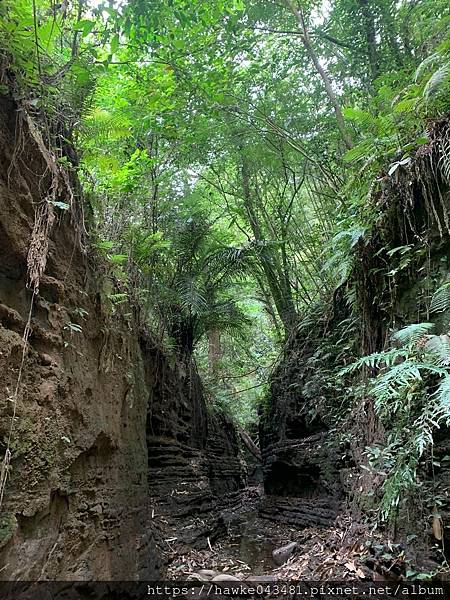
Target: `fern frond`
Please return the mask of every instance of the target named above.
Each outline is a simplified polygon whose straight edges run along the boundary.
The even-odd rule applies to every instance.
[[[389,368],[396,362],[404,359],[408,357],[408,352],[400,349],[391,349],[393,350],[384,351],[364,356],[339,371],[340,376],[341,375],[352,373],[364,367],[367,367],[372,369],[376,369],[384,367]]]
[[[450,421],[450,375],[446,375],[441,382],[435,394],[437,402],[437,412],[440,420],[445,419],[447,426]]]
[[[435,291],[432,297],[430,305],[430,313],[438,312],[442,312],[447,310],[450,306],[450,282],[446,282]]]
[[[429,100],[431,96],[435,95],[444,91],[445,86],[450,83],[450,62],[447,62],[431,75],[426,84],[423,91],[423,95],[426,100]]]
[[[80,129],[83,136],[89,141],[93,140],[97,144],[124,139],[131,135],[131,128],[128,119],[121,114],[115,114],[99,108],[94,108],[87,117],[82,124]]]
[[[429,56],[423,60],[417,68],[415,74],[415,82],[418,82],[419,80],[424,74],[428,69],[434,67],[439,61],[441,57],[438,53],[434,53]]]
[[[360,226],[342,231],[335,235],[332,239],[332,243],[334,244],[339,241],[343,239],[349,240],[352,248],[357,244],[359,240],[363,238],[366,232],[366,229]]]
[[[439,365],[446,366],[450,365],[450,336],[443,334],[445,335],[434,335],[430,336],[426,343],[426,347],[438,360]]]
[[[385,402],[390,399],[397,398],[402,391],[402,388],[409,388],[415,382],[422,381],[421,368],[414,360],[406,360],[403,362],[392,366],[375,380],[372,389],[376,399],[376,403],[378,410],[382,409]]]
[[[419,341],[433,329],[434,324],[425,322],[423,323],[411,324],[396,332],[392,335],[392,339],[402,345],[415,345]]]

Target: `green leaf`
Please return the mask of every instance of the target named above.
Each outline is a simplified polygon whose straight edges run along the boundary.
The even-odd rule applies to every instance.
[[[104,241],[96,242],[92,245],[96,248],[100,250],[109,250],[113,248],[114,246],[114,242],[112,241],[106,240]]]
[[[364,110],[360,109],[356,107],[347,107],[342,110],[344,117],[356,123],[364,124],[373,121],[372,115],[368,112]]]
[[[433,313],[439,312],[443,312],[450,308],[450,282],[446,282],[435,291],[432,297],[430,305],[430,312]]]
[[[83,19],[74,24],[74,29],[77,31],[81,31],[83,35],[83,37],[85,37],[91,33],[91,32],[95,26],[95,21],[86,19]]]
[[[127,261],[128,257],[128,255],[124,254],[111,254],[113,255],[108,255],[108,260],[112,263],[118,265],[123,264]]]
[[[116,33],[112,38],[110,42],[110,49],[112,54],[114,54],[118,51],[120,43],[119,37],[120,36]]]
[[[425,322],[423,323],[411,324],[396,332],[392,335],[392,339],[398,342],[403,345],[408,344],[415,344],[431,331],[435,327],[434,323]]]
[[[410,112],[414,111],[418,102],[418,98],[409,98],[399,101],[394,107],[395,112],[399,113],[406,112]]]
[[[360,144],[354,147],[346,152],[343,157],[344,162],[349,163],[359,160],[370,155],[373,151],[374,147],[371,141],[365,141]]]
[[[64,327],[64,329],[68,329],[73,332],[80,333],[82,332],[82,327],[76,323],[70,322]]]

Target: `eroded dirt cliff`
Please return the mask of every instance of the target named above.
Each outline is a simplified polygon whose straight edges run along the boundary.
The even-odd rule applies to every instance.
[[[79,198],[57,197],[51,208],[53,217],[38,248],[48,247],[46,266],[35,298],[27,285],[27,260],[33,228],[53,183],[52,174],[22,109],[11,98],[0,98],[0,422],[0,448],[2,456],[12,452],[0,518],[0,570],[3,579],[129,579],[158,577],[167,549],[166,535],[183,520],[184,532],[174,534],[187,544],[206,544],[206,538],[198,539],[198,528],[189,528],[189,520],[202,516],[204,533],[212,538],[220,533],[217,503],[227,504],[244,482],[236,433],[230,421],[207,410],[195,366],[182,364],[166,356],[138,326],[136,312],[126,305],[113,309],[106,290],[104,273],[92,253],[80,250]],[[25,354],[23,341],[31,306],[30,332]],[[68,152],[59,148],[51,155],[56,161]]]

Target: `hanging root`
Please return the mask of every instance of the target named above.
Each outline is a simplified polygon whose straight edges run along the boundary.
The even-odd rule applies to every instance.
[[[26,103],[22,103],[21,112],[26,122],[29,133],[35,143],[46,166],[46,171],[44,175],[50,178],[48,190],[42,202],[37,205],[35,212],[35,219],[27,260],[28,285],[36,293],[38,292],[40,280],[45,270],[48,252],[49,238],[55,219],[55,203],[63,198],[69,205],[72,216],[75,212],[75,198],[68,171],[59,163],[55,154],[45,143],[41,132],[32,117]],[[78,240],[81,245],[81,235]]]
[[[46,146],[41,133],[24,104],[22,108],[27,124],[29,132],[37,146],[41,155],[44,160],[51,177],[51,183],[48,196],[48,200],[53,201],[57,200],[58,196],[66,198],[71,209],[74,207],[74,195],[68,173],[58,162],[55,154],[50,150]]]
[[[0,508],[3,500],[4,491],[6,486],[7,477],[9,472],[10,463],[11,459],[11,453],[9,447],[5,450],[5,455],[2,464],[0,475]]]
[[[16,416],[19,392],[26,358],[28,351],[28,341],[31,331],[31,320],[34,301],[36,292],[33,290],[27,322],[22,337],[23,344],[21,362],[12,401],[13,407],[13,413],[10,425],[5,453],[2,464],[0,475],[0,509],[3,502],[3,498],[10,466],[11,458],[12,457],[10,448],[13,434]]]

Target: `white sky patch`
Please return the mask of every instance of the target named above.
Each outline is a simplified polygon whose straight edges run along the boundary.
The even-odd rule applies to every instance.
[[[122,7],[127,4],[127,0],[115,0],[111,3],[106,0],[88,0],[86,4],[87,11],[87,15],[93,16],[93,11],[98,10],[102,6],[108,5],[108,8],[120,9]],[[112,17],[105,9],[102,13],[102,17],[106,20]]]
[[[311,14],[311,20],[313,24],[319,26],[323,25],[328,18],[330,14],[332,6],[330,0],[324,0],[319,8],[313,10]]]

